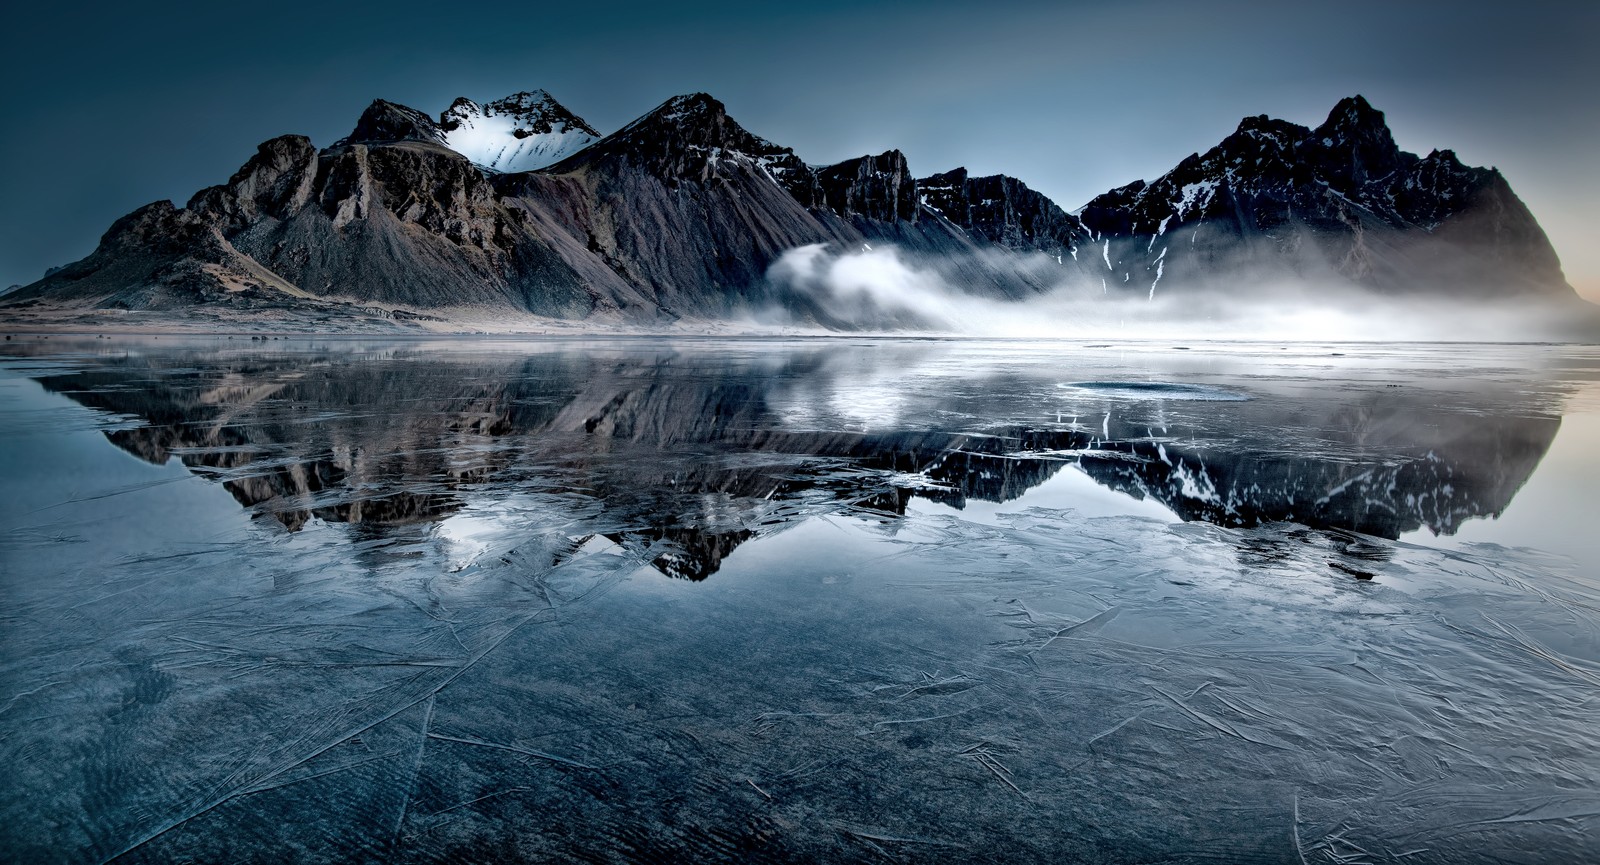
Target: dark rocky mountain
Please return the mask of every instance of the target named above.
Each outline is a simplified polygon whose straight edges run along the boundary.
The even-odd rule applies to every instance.
[[[1435,151],[1422,158],[1398,149],[1381,113],[1359,96],[1342,100],[1316,130],[1263,116],[1245,118],[1234,133],[1204,154],[1194,154],[1153,182],[1139,181],[1094,198],[1079,214],[1102,254],[1084,259],[1112,288],[1146,294],[1224,280],[1266,282],[1286,278],[1333,278],[1387,293],[1573,298],[1556,256],[1539,225],[1496,169],[1464,167],[1451,151]]]
[[[1018,179],[1003,175],[971,177],[965,168],[958,169],[919,180],[917,184],[922,202],[974,236],[1014,251],[1038,251],[1057,257],[1073,254],[1092,239],[1080,220],[1063,210],[1047,197],[1031,189]]]
[[[303,136],[286,136],[270,141],[225,185],[202,190],[181,210],[163,201],[114,224],[92,256],[7,297],[8,303],[64,303],[87,307],[133,309],[310,310],[325,318],[342,311],[376,311],[394,318],[524,313],[557,318],[649,322],[721,317],[783,303],[827,324],[830,315],[811,298],[774,295],[763,280],[768,267],[789,248],[818,243],[850,246],[882,238],[950,256],[952,266],[974,290],[1009,296],[1035,288],[1003,268],[958,259],[980,243],[950,222],[930,217],[916,202],[914,180],[897,152],[818,169],[738,126],[715,99],[699,94],[676,98],[563,161],[539,172],[487,172],[447,146],[453,124],[470,111],[459,99],[440,124],[418,111],[379,100],[364,112],[352,134],[320,152]],[[544,96],[533,107],[553,115]]]
[[[430,117],[422,112],[405,106],[379,99],[375,101],[364,110],[351,134],[335,142],[334,148],[356,144],[384,143],[408,140],[424,141],[442,145],[446,143],[444,130]]]
[[[794,317],[831,327],[919,325],[914,315],[893,313],[864,321],[833,308],[831,297],[768,281],[768,269],[787,251],[817,243],[844,251],[891,243],[962,290],[997,299],[1020,299],[1072,282],[1146,296],[1225,281],[1246,291],[1252,281],[1334,279],[1387,292],[1576,299],[1542,230],[1496,170],[1464,167],[1448,150],[1420,157],[1398,150],[1380,114],[1359,97],[1344,100],[1317,130],[1263,117],[1247,118],[1233,135],[1150,183],[1138,182],[1099,196],[1074,216],[1011,176],[971,177],[963,168],[917,180],[899,150],[818,167],[737,125],[718,101],[702,93],[673,98],[617,132],[604,137],[541,90],[482,104],[459,98],[439,118],[380,99],[363,112],[351,134],[321,151],[300,135],[269,140],[226,184],[199,191],[182,209],[160,201],[115,222],[92,254],[0,299],[6,307],[203,312],[218,321],[275,314],[315,327],[355,315],[456,327],[462,322],[520,315],[645,324],[734,317],[782,306]]]

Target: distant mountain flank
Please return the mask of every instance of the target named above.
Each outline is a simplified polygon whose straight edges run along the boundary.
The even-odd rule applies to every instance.
[[[1334,275],[1391,293],[1445,293],[1481,297],[1571,294],[1555,253],[1539,224],[1496,169],[1464,167],[1452,151],[1434,151],[1421,158],[1397,148],[1383,116],[1360,95],[1340,101],[1316,130],[1263,116],[1245,118],[1234,133],[1204,154],[1194,154],[1151,183],[1139,181],[1096,197],[1078,214],[1098,242],[1110,277],[1121,277],[1127,290],[1167,288],[1255,267],[1286,276]]]
[[[0,309],[206,311],[222,322],[233,314],[281,310],[317,322],[356,312],[402,321],[447,321],[464,311],[637,324],[722,319],[780,308],[795,320],[841,329],[862,323],[818,296],[767,279],[771,265],[788,251],[818,243],[843,253],[886,242],[926,265],[947,284],[996,301],[1026,299],[1069,284],[1128,299],[1202,290],[1244,291],[1286,280],[1331,281],[1387,294],[1450,299],[1543,299],[1580,306],[1543,231],[1497,170],[1463,166],[1449,150],[1418,156],[1398,150],[1381,113],[1359,96],[1342,100],[1315,130],[1264,116],[1247,118],[1222,143],[1156,179],[1108,191],[1072,214],[1012,176],[973,177],[961,168],[917,179],[897,149],[820,167],[742,128],[706,93],[676,97],[605,137],[541,89],[483,103],[458,98],[437,117],[383,99],[371,103],[348,136],[323,149],[294,134],[269,140],[224,184],[199,191],[182,207],[156,201],[115,222],[92,254],[0,298]],[[891,315],[873,326],[916,326]]]

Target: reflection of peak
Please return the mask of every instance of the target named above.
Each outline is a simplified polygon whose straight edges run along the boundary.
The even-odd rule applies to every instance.
[[[483,498],[553,485],[569,491],[550,505],[572,508],[575,528],[603,513],[587,532],[610,537],[670,576],[700,580],[716,572],[739,544],[815,514],[845,511],[894,519],[914,496],[960,507],[971,501],[1013,502],[1073,464],[1104,486],[1161,502],[1182,518],[1242,528],[1277,521],[1391,537],[1423,527],[1451,534],[1466,520],[1500,513],[1548,449],[1560,422],[1523,402],[1480,415],[1468,426],[1421,394],[1393,393],[1322,403],[1259,401],[1218,403],[1186,430],[1124,408],[1088,429],[1012,427],[982,435],[892,428],[872,433],[792,427],[768,404],[773,389],[828,381],[815,361],[832,349],[791,359],[782,375],[730,359],[725,367],[703,357],[540,354],[486,359],[468,356],[412,364],[413,353],[375,359],[329,352],[236,362],[225,354],[132,355],[40,382],[88,406],[144,419],[144,426],[107,433],[116,446],[158,465],[175,455],[200,475],[220,481],[240,504],[296,530],[313,518],[386,532],[404,524],[437,520]],[[1204,444],[1212,423],[1228,426],[1228,444]],[[158,372],[177,367],[195,370],[179,379]]]
[[[724,559],[739,545],[756,536],[746,529],[715,532],[691,528],[655,529],[641,535],[612,537],[619,543],[635,539],[658,543],[665,542],[666,549],[658,553],[651,561],[651,565],[666,576],[694,581],[704,580],[719,570]]]
[[[1344,529],[1392,539],[1424,527],[1436,534],[1454,534],[1467,519],[1499,515],[1548,449],[1561,422],[1556,418],[1490,418],[1479,419],[1471,432],[1436,445],[1399,448],[1358,461],[1325,458],[1313,452],[1292,457],[1278,452],[1256,453],[1190,449],[1176,443],[1148,443],[1135,440],[1111,444],[1105,457],[1083,454],[1078,465],[1097,482],[1139,498],[1152,497],[1185,519],[1235,527],[1249,527],[1282,520],[1319,528]]]

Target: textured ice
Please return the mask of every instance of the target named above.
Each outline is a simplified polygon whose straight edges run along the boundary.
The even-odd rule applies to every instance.
[[[1594,473],[1590,449],[1551,443],[1597,410],[1595,350],[1563,347],[1329,347],[961,344],[882,342],[279,343],[252,349],[152,341],[7,343],[0,376],[0,764],[7,778],[0,843],[11,861],[636,861],[1591,862],[1600,821],[1598,556],[1578,559],[1523,545],[1445,542],[1538,496],[1545,473]],[[1056,386],[1062,379],[1226,389],[1252,398],[1229,402]]]
[[[1112,398],[1149,400],[1156,399],[1175,400],[1240,401],[1249,399],[1248,395],[1237,390],[1214,386],[1153,381],[1088,381],[1063,384],[1059,387],[1087,391]]]

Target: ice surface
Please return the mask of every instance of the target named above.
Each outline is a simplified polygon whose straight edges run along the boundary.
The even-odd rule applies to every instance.
[[[1591,430],[1600,353],[1577,347],[1319,346],[879,342],[285,342],[252,349],[162,341],[7,343],[0,378],[0,762],[8,779],[0,843],[13,861],[774,861],[1573,862],[1594,860],[1599,817],[1600,555],[1574,558],[1527,546],[1457,542],[1454,536],[1516,509],[1547,473],[1594,477],[1593,442],[1562,444],[1570,425]]]
[[[1242,401],[1250,398],[1247,394],[1238,390],[1209,385],[1153,381],[1089,381],[1059,384],[1058,387],[1086,392],[1115,398],[1137,400],[1163,400]]]

